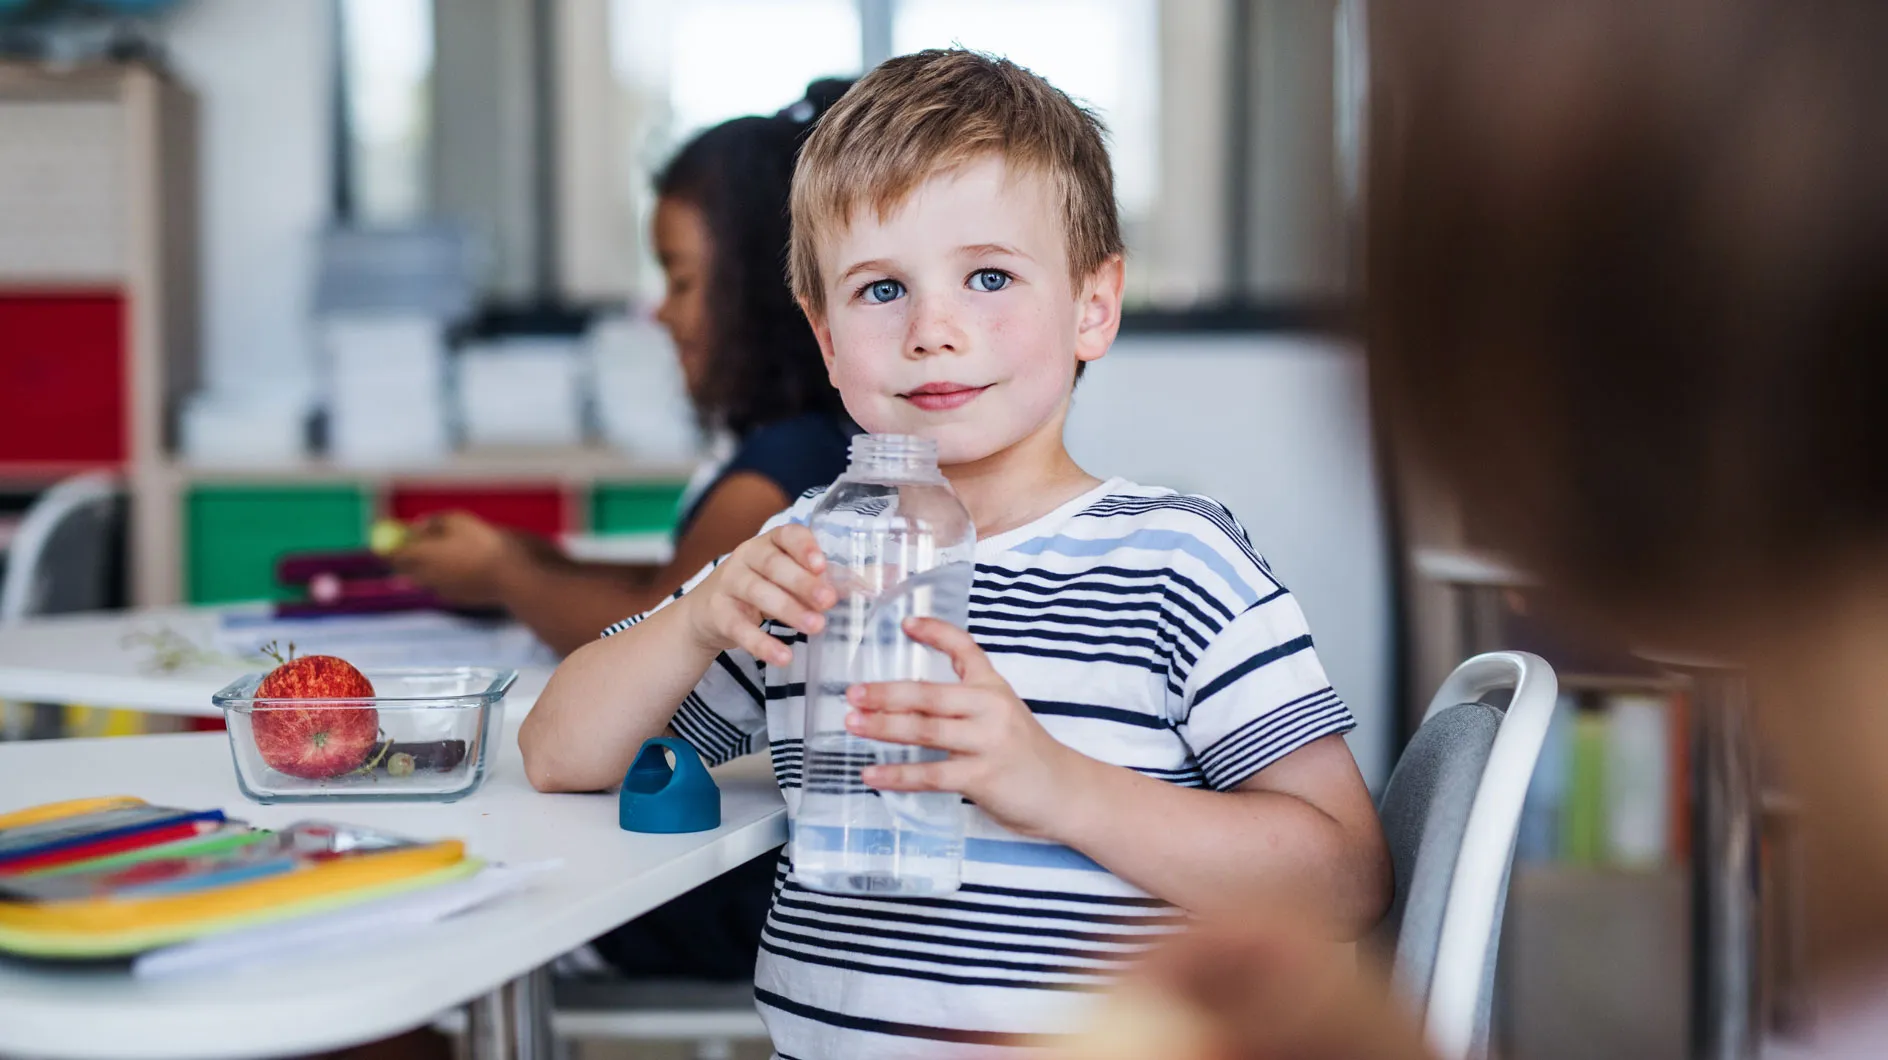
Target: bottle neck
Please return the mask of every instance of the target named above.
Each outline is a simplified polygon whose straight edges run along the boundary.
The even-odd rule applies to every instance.
[[[850,445],[848,473],[881,478],[914,479],[934,479],[942,476],[937,463],[937,447],[935,441],[911,435],[894,435],[860,434],[853,438]]]

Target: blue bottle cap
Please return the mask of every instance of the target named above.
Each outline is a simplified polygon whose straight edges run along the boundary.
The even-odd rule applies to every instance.
[[[624,830],[649,833],[687,833],[717,828],[721,820],[719,790],[694,748],[684,740],[659,736],[645,741],[626,774],[619,797],[619,825]],[[664,749],[673,754],[673,768],[669,764]]]

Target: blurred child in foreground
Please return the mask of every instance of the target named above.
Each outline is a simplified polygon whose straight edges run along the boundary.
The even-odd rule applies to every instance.
[[[1440,477],[1487,537],[1565,596],[1585,622],[1615,638],[1705,651],[1748,669],[1762,738],[1805,808],[1811,950],[1822,1003],[1813,1043],[1773,1054],[1832,1058],[1888,1055],[1888,125],[1888,4],[1805,0],[1404,0],[1376,6],[1367,240],[1368,342],[1378,415],[1390,438]],[[1200,932],[1151,966],[1143,987],[1177,1005],[1160,1011],[1202,1036],[1193,1056],[1299,1058],[1417,1056],[1412,1020],[1370,985],[1289,973],[1317,955],[1316,943],[1286,927],[1246,925]]]

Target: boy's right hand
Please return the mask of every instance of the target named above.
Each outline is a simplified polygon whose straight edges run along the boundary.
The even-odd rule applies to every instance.
[[[784,667],[791,662],[792,652],[784,643],[762,631],[760,625],[768,617],[812,636],[824,626],[824,612],[838,602],[837,592],[825,576],[826,560],[814,535],[807,527],[789,523],[745,542],[725,558],[704,581],[675,604],[687,608],[689,626],[699,644],[715,653],[738,648],[765,662]]]

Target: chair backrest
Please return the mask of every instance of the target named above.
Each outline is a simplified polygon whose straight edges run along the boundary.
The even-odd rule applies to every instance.
[[[1426,999],[1445,907],[1472,804],[1502,719],[1499,710],[1482,703],[1466,703],[1449,707],[1428,719],[1416,732],[1400,758],[1383,793],[1379,810],[1393,863],[1395,888],[1391,908],[1377,931],[1380,943],[1395,953],[1394,972],[1398,987],[1407,995]]]
[[[0,624],[16,622],[30,616],[105,608],[109,602],[121,488],[113,477],[103,473],[90,473],[67,479],[47,490],[29,509],[8,549],[5,579],[0,584]]]
[[[1446,1060],[1479,1055],[1486,1047],[1498,940],[1521,808],[1555,704],[1558,680],[1544,659],[1524,653],[1502,652],[1477,656],[1460,665],[1441,686],[1384,790],[1380,808],[1397,880],[1392,908],[1378,932],[1395,949],[1394,976],[1400,990],[1422,1008],[1431,1045]]]

